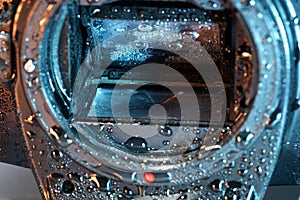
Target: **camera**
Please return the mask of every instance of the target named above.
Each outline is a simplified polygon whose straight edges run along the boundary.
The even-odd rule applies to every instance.
[[[109,199],[114,200],[137,199],[226,199],[262,199],[269,184],[276,185],[300,185],[300,124],[300,64],[299,60],[300,40],[300,2],[296,0],[169,0],[121,0],[33,0],[29,1],[7,0],[0,3],[0,105],[1,161],[32,168],[44,199]]]

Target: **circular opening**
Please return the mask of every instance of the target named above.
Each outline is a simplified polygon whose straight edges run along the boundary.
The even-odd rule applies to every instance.
[[[45,60],[49,65],[49,78],[54,90],[53,96],[64,117],[72,128],[74,138],[78,139],[83,146],[101,160],[114,167],[114,163],[127,162],[125,158],[129,157],[138,163],[143,162],[144,155],[156,165],[155,158],[167,156],[183,157],[190,154],[202,159],[207,153],[207,149],[218,149],[230,141],[245,120],[250,110],[256,94],[258,78],[258,65],[254,46],[248,30],[240,16],[229,3],[223,10],[209,10],[195,6],[194,4],[181,2],[169,3],[145,1],[145,2],[120,1],[99,6],[79,6],[70,5],[61,15],[62,20],[53,22],[49,28],[62,31],[50,35],[44,41],[49,50]],[[103,151],[110,151],[111,157],[104,156]],[[212,68],[216,68],[218,74],[214,74]],[[174,159],[170,163],[177,163]]]

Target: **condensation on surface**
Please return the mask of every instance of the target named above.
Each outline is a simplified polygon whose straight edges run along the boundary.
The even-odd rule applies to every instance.
[[[16,108],[12,94],[4,85],[0,84],[0,162],[4,162],[12,164],[20,165],[28,168],[28,163],[27,156],[25,152],[25,147],[23,135],[19,125],[17,121],[16,112]]]

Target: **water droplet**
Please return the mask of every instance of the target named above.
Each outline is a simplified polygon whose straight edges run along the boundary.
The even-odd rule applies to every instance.
[[[298,17],[295,17],[293,21],[294,23],[294,24],[298,25],[300,21]]]
[[[216,2],[212,1],[208,1],[207,4],[209,7],[216,8],[218,7],[218,4]]]
[[[242,57],[247,58],[253,57],[252,56],[252,54],[248,52],[243,52],[242,55]]]
[[[261,149],[259,150],[260,154],[265,155],[267,152],[267,150],[265,149]]]
[[[171,128],[169,127],[161,126],[159,129],[159,133],[164,136],[169,137],[173,135],[173,132]]]
[[[224,199],[228,199],[233,200],[241,199],[241,192],[240,190],[242,189],[227,189],[224,196]]]
[[[131,9],[126,7],[124,7],[123,10],[123,12],[128,13],[132,12],[131,11]]]
[[[99,3],[99,0],[87,0],[87,2],[92,4],[93,3]]]
[[[6,116],[5,113],[1,112],[0,113],[0,122],[4,122]]]
[[[265,65],[265,69],[269,70],[272,69],[272,64],[268,63]]]
[[[242,170],[238,170],[238,174],[242,176],[246,176],[248,174],[248,170],[244,169],[240,169]]]
[[[181,195],[177,200],[188,199],[188,197],[185,193],[185,195]]]
[[[199,138],[195,138],[192,143],[191,145],[186,152],[187,153],[198,150],[200,150],[201,147],[203,143],[203,140]]]
[[[96,190],[96,188],[94,186],[90,185],[87,187],[87,192],[90,193],[97,191]]]
[[[279,104],[275,110],[273,111],[275,112],[272,112],[269,118],[266,123],[266,127],[267,129],[271,129],[275,127],[276,125],[280,123],[283,116],[281,112],[282,108],[280,104]]]
[[[24,120],[24,122],[32,125],[34,124],[34,119],[35,121],[36,115],[34,114],[30,116]]]
[[[169,43],[168,47],[172,50],[177,50],[177,51],[182,49],[183,47],[183,45],[179,42],[173,42]]]
[[[214,181],[210,183],[211,188],[215,191],[222,191],[223,190],[225,185],[225,182],[226,181],[217,179],[215,180]]]
[[[33,73],[36,69],[36,67],[33,61],[34,60],[29,59],[31,60],[29,60],[25,63],[24,68],[27,73]]]
[[[196,128],[193,130],[194,134],[199,135],[201,133],[201,129],[200,128]]]
[[[116,7],[112,7],[112,12],[117,13],[118,12],[118,8]]]
[[[31,139],[33,139],[33,136],[37,135],[33,132],[31,131],[26,131],[27,136]]]
[[[69,145],[73,143],[73,140],[69,138],[67,133],[62,128],[58,126],[52,126],[54,127],[50,128],[49,134],[55,139],[59,142],[60,142],[61,145],[65,146]]]
[[[75,188],[74,184],[71,182],[73,181],[67,180],[65,182],[64,180],[62,187],[62,191],[67,194],[69,194],[73,193],[73,192]]]
[[[63,155],[62,154],[59,150],[55,150],[51,151],[51,157],[56,160],[60,159],[60,157],[61,159]]]
[[[255,0],[250,0],[249,4],[252,6],[255,6],[256,3]]]
[[[133,195],[133,191],[127,187],[124,187],[124,194],[132,196]]]
[[[113,131],[113,126],[110,126],[106,128],[106,132],[110,134],[111,134],[115,131]]]
[[[246,6],[254,6],[256,2],[254,1],[256,0],[240,0],[240,2]]]
[[[263,14],[259,12],[258,14],[257,12],[257,16],[260,20],[261,19],[265,16]]]
[[[56,138],[58,141],[60,138],[61,137],[65,134],[65,132],[62,128],[58,126],[55,126],[50,129],[50,134]]]
[[[39,82],[39,78],[37,77],[36,77],[32,79],[32,85],[34,86],[38,86]]]
[[[263,172],[263,170],[261,166],[259,166],[255,168],[254,171],[259,175],[261,175]]]
[[[139,49],[144,49],[148,47],[148,43],[146,42],[139,41],[135,43],[136,47]]]
[[[95,15],[96,13],[100,13],[101,11],[101,10],[97,8],[93,10],[92,14]]]
[[[259,161],[260,164],[262,164],[266,162],[266,159],[264,158],[260,158]]]
[[[246,146],[251,142],[255,135],[251,132],[248,130],[244,130],[246,131],[241,131],[237,137],[236,138],[237,143],[242,146]]]
[[[189,132],[190,130],[190,128],[188,127],[183,127],[183,131],[185,132]]]
[[[272,43],[273,41],[272,36],[271,38],[268,34],[262,41],[263,44]]]
[[[138,26],[138,30],[141,32],[150,32],[154,30],[154,27],[149,24],[145,23],[141,24]]]
[[[38,155],[39,153],[39,156],[43,156],[44,155],[44,151],[40,150],[42,151],[39,151]]]
[[[117,28],[116,31],[120,33],[125,32],[127,30],[124,28]]]
[[[295,111],[300,108],[300,100],[299,99],[295,99],[292,103],[292,104],[291,108],[292,112]]]
[[[97,188],[98,188],[102,191],[109,191],[111,187],[110,181],[109,179],[105,177],[101,177],[97,175],[94,174],[93,173],[89,179],[89,181],[94,183]]]
[[[131,138],[127,140],[124,144],[124,146],[131,150],[138,152],[144,152],[148,150],[148,146],[146,140],[142,138],[138,137],[131,137]]]

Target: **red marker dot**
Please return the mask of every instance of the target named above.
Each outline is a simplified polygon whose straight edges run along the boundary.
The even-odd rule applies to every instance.
[[[149,172],[150,173],[145,173],[144,176],[144,180],[148,183],[153,183],[155,180],[155,175],[154,174]]]

